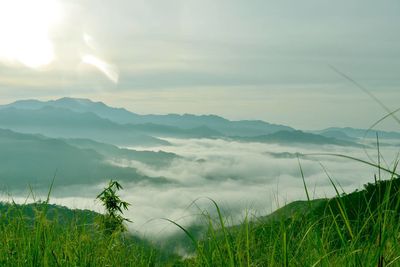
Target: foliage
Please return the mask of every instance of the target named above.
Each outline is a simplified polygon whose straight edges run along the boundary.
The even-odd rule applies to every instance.
[[[9,204],[1,203],[0,208],[0,266],[75,266],[155,266],[160,260],[160,253],[155,248],[144,242],[127,235],[123,237],[116,235],[104,235],[103,231],[99,231],[93,223],[96,214],[88,211],[72,210],[44,203],[24,205]]]
[[[130,220],[122,216],[124,210],[128,210],[129,203],[122,200],[120,198],[117,194],[117,191],[123,189],[123,188],[117,181],[111,180],[108,185],[97,197],[102,203],[106,210],[106,214],[103,216],[101,216],[100,223],[101,228],[107,233],[110,234],[117,232],[122,232],[127,230],[124,224],[125,221],[130,222]]]
[[[284,207],[269,216],[250,219],[246,216],[240,224],[228,227],[226,217],[222,218],[221,211],[215,203],[218,216],[214,218],[209,215],[205,215],[208,221],[209,228],[204,237],[198,240],[192,240],[196,249],[196,257],[184,260],[185,266],[380,266],[400,266],[400,179],[392,176],[390,180],[382,180],[365,186],[366,189],[348,194],[340,194],[330,199],[322,199],[297,202]]]
[[[229,217],[224,215],[217,203],[213,202],[217,213],[216,219],[206,212],[202,215],[208,228],[202,237],[191,234],[191,229],[179,226],[189,236],[195,250],[179,261],[175,255],[166,255],[138,239],[127,238],[127,235],[107,234],[95,227],[93,213],[88,211],[80,212],[73,211],[45,203],[25,205],[0,204],[0,235],[2,242],[0,249],[0,266],[7,266],[237,266],[400,266],[400,179],[391,177],[394,179],[378,181],[365,185],[366,189],[348,194],[339,194],[333,198],[298,202],[285,206],[269,216],[252,218],[246,215],[241,224],[229,226]],[[125,209],[117,195],[120,185],[112,181],[100,195],[106,200],[117,196],[117,201],[106,202],[117,217]]]

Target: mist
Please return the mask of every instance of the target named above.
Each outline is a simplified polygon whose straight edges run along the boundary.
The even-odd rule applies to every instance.
[[[324,146],[284,145],[253,143],[244,143],[218,139],[169,139],[164,139],[172,145],[148,148],[130,147],[130,149],[173,152],[178,156],[171,163],[161,167],[137,161],[109,159],[111,163],[120,166],[134,168],[140,174],[147,177],[165,177],[168,183],[153,183],[145,181],[123,183],[124,190],[120,192],[121,198],[133,204],[124,215],[135,223],[128,223],[129,231],[151,238],[159,239],[181,231],[176,227],[161,218],[168,218],[187,226],[197,222],[204,210],[212,214],[216,212],[210,199],[215,200],[232,223],[240,222],[246,214],[250,216],[264,216],[292,201],[306,199],[306,195],[299,166],[303,169],[306,182],[311,198],[333,197],[335,193],[328,176],[345,192],[349,193],[369,182],[373,182],[377,169],[361,163],[344,158],[329,156],[305,156],[312,153],[339,153],[369,161],[368,156],[377,160],[377,149],[373,147],[360,148],[354,147]],[[51,202],[74,208],[88,209],[103,212],[101,205],[95,199],[106,183],[97,183],[84,186],[78,185],[58,186],[56,181],[51,193]],[[31,201],[45,198],[45,189],[41,188],[35,197],[28,191],[17,193],[3,194],[2,200],[12,199],[17,202]],[[398,152],[398,143],[388,144],[380,148],[382,156],[381,160],[386,168],[391,168]],[[383,172],[382,179],[389,179],[390,175]]]

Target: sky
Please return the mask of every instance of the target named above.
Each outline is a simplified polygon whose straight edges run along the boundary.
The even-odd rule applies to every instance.
[[[260,119],[270,122],[289,125],[301,129],[319,129],[331,126],[347,126],[367,128],[387,113],[366,94],[331,68],[333,66],[365,87],[391,110],[399,108],[400,62],[400,36],[397,31],[400,20],[400,2],[396,0],[373,1],[369,0],[306,0],[302,1],[242,0],[121,0],[117,1],[71,0],[0,0],[0,104],[26,98],[51,99],[65,96],[88,98],[139,113],[173,113],[216,114],[232,119]],[[398,131],[400,126],[388,118],[379,128]]]

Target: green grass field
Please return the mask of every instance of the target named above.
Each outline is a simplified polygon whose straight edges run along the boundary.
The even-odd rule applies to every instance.
[[[191,242],[187,250],[194,252],[192,256],[183,258],[172,254],[168,254],[146,242],[122,232],[107,234],[99,228],[98,219],[102,216],[93,212],[72,210],[48,204],[45,202],[26,205],[2,204],[0,210],[0,235],[2,243],[0,247],[0,266],[7,266],[400,266],[400,179],[393,173],[385,180],[376,179],[362,190],[347,194],[340,192],[333,182],[332,186],[338,191],[335,198],[292,202],[267,216],[256,218],[246,218],[239,224],[230,226],[217,203],[213,202],[218,216],[213,218],[205,212],[204,217],[207,230],[197,239],[184,227],[172,222],[183,231]]]

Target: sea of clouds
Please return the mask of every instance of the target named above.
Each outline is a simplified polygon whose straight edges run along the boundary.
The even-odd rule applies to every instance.
[[[140,173],[149,177],[150,182],[123,184],[124,190],[120,192],[121,198],[132,204],[124,216],[134,221],[129,226],[129,230],[151,237],[163,237],[180,230],[175,226],[161,218],[171,219],[186,226],[198,222],[200,214],[204,211],[214,214],[215,210],[210,199],[215,200],[229,218],[231,223],[240,222],[246,214],[258,216],[263,216],[292,201],[307,199],[300,170],[299,161],[304,174],[306,183],[311,197],[316,198],[335,196],[335,192],[328,176],[344,191],[349,193],[369,182],[373,182],[377,169],[362,163],[341,157],[316,155],[312,156],[303,156],[314,153],[339,153],[369,161],[377,161],[377,149],[372,146],[365,148],[357,147],[285,145],[237,142],[218,139],[166,139],[173,145],[150,148],[151,150],[172,152],[180,156],[173,160],[169,166],[161,168],[134,161],[119,161],[113,163],[136,168]],[[55,187],[52,192],[51,202],[74,208],[83,208],[103,212],[100,202],[93,200],[106,184],[95,184],[87,187],[77,186]],[[380,147],[383,167],[392,167],[399,151],[398,143]],[[170,183],[151,183],[151,177],[166,177]],[[150,150],[148,148],[135,147],[131,149]],[[382,177],[388,179],[391,175],[383,173]],[[24,198],[13,198],[21,203]],[[299,159],[295,153],[299,153]]]

